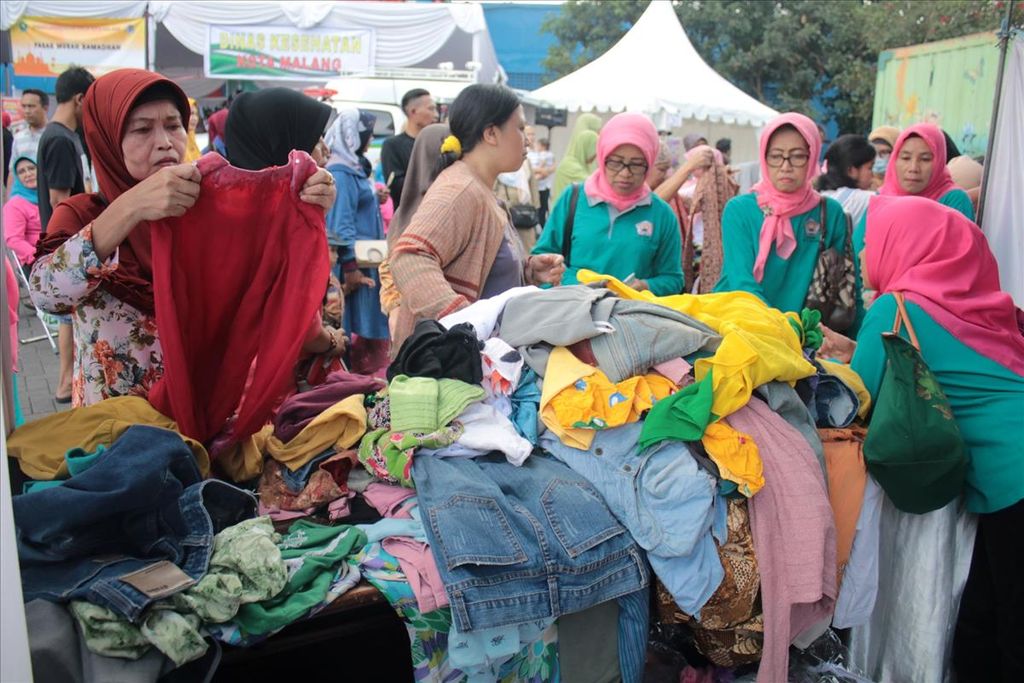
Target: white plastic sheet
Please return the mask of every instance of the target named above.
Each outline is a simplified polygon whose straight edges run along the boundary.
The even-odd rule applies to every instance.
[[[1024,57],[1024,35],[1019,34],[1012,42],[1006,67],[992,155],[985,162],[990,165],[983,211],[983,229],[998,263],[1001,287],[1012,296],[1019,307],[1024,307],[1024,162]]]

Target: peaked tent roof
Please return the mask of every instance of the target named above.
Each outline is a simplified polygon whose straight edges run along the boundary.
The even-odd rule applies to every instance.
[[[662,112],[689,118],[760,126],[778,113],[749,96],[717,73],[701,58],[689,40],[670,2],[654,0],[623,38],[599,58],[568,75],[533,92],[533,98],[574,111],[637,111],[653,115]],[[652,56],[666,68],[651,68]]]

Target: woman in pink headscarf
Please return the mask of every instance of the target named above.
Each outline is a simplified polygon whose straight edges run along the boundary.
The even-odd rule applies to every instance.
[[[1024,314],[1000,287],[998,266],[980,229],[957,211],[921,197],[873,197],[867,213],[863,275],[866,286],[872,286],[880,294],[864,318],[851,363],[873,397],[877,398],[887,362],[881,335],[893,329],[897,308],[894,293],[901,292],[923,356],[950,402],[952,413],[968,449],[969,461],[963,498],[925,516],[899,512],[887,500],[882,506],[878,566],[884,570],[880,583],[904,598],[895,603],[879,600],[867,630],[852,634],[859,650],[871,653],[863,668],[871,680],[948,680],[950,641],[958,680],[979,681],[1024,681],[1021,645],[1024,640],[1024,546],[1019,541],[1024,523],[1024,336],[1021,329]],[[971,515],[957,523],[964,510],[979,515],[973,560],[965,589],[963,579],[951,580],[934,567],[954,567],[956,560],[949,537],[960,547],[970,548]],[[934,539],[927,545],[935,553],[905,551],[914,537]],[[955,638],[945,626],[956,618]]]
[[[577,284],[576,274],[582,268],[614,276],[641,290],[649,290],[658,295],[676,294],[682,291],[681,244],[678,222],[671,208],[648,188],[646,179],[657,158],[659,147],[657,131],[651,121],[641,114],[623,113],[612,118],[600,131],[597,149],[598,168],[582,186],[574,185],[561,194],[532,254],[562,254],[567,262],[562,284]],[[574,214],[573,224],[566,226],[570,213]]]
[[[766,128],[760,139],[761,180],[753,186],[753,192],[733,198],[726,205],[722,219],[723,267],[715,292],[742,290],[753,293],[770,305],[784,311],[802,311],[818,258],[822,229],[826,248],[846,249],[847,222],[842,206],[835,200],[823,197],[813,189],[812,181],[818,175],[821,140],[816,124],[806,116],[790,112],[773,119]]]
[[[939,127],[928,123],[919,123],[904,130],[897,139],[892,151],[883,184],[878,195],[889,196],[918,196],[933,200],[958,211],[971,221],[975,220],[974,209],[969,195],[955,184],[948,169],[945,136]],[[853,240],[855,251],[858,255],[864,247],[865,220],[863,217],[854,230]]]

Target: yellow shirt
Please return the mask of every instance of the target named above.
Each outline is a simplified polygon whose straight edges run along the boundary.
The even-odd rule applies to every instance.
[[[340,401],[316,417],[291,440],[286,444],[272,434],[267,440],[266,447],[268,454],[293,471],[301,467],[314,457],[331,447],[340,450],[348,449],[357,443],[366,432],[367,422],[367,414],[363,405],[364,395],[357,394]]]
[[[607,281],[609,289],[622,298],[656,303],[680,312],[708,325],[722,336],[721,344],[713,357],[697,360],[694,365],[696,381],[700,381],[713,369],[713,413],[719,417],[728,416],[748,403],[754,388],[774,380],[792,382],[816,374],[816,368],[804,358],[798,334],[791,325],[790,318],[799,323],[799,318],[769,307],[753,294],[740,291],[701,295],[682,294],[659,297],[649,292],[639,292],[613,278],[582,269],[578,276],[580,282]]]
[[[7,440],[8,454],[19,461],[20,468],[25,475],[36,480],[64,479],[69,477],[64,453],[73,448],[80,448],[92,454],[100,445],[109,447],[132,425],[145,425],[177,431],[176,423],[153,408],[148,401],[140,397],[126,396],[110,398],[94,404],[50,415],[17,428]],[[182,438],[192,451],[203,478],[209,475],[210,463],[207,451],[201,443],[184,436]]]
[[[545,425],[555,433],[565,445],[583,450],[590,450],[596,430],[615,427],[638,421],[643,413],[651,408],[655,402],[670,395],[677,387],[672,381],[660,375],[651,374],[629,378],[617,384],[611,382],[603,372],[581,361],[565,348],[559,347],[553,350],[548,362],[541,398],[541,418]]]

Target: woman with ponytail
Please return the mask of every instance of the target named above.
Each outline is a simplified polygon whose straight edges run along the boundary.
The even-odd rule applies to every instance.
[[[438,319],[482,299],[523,284],[560,284],[564,268],[561,255],[527,256],[507,211],[491,192],[498,174],[519,170],[527,153],[523,108],[514,92],[501,85],[475,85],[465,88],[448,109],[451,134],[442,142],[436,177],[406,229],[395,243],[390,258],[391,272],[402,301],[391,347],[396,352],[419,319]]]

